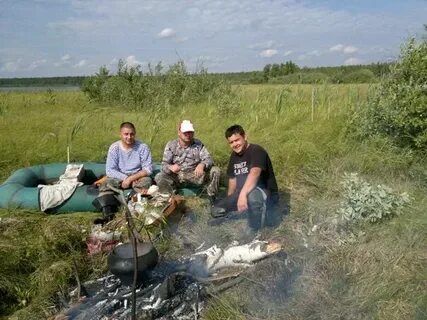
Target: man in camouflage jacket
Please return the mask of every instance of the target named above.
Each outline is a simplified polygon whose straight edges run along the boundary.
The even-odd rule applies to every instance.
[[[159,186],[160,192],[167,192],[171,193],[175,191],[177,187],[183,184],[191,184],[200,186],[206,184],[207,195],[213,200],[218,190],[220,174],[220,169],[213,165],[213,160],[207,149],[200,140],[194,138],[194,128],[192,122],[185,120],[178,125],[178,139],[172,140],[166,144],[162,161],[162,169],[155,177],[156,184]]]

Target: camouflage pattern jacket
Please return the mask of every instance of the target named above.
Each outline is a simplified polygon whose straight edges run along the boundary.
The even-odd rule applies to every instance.
[[[209,170],[213,164],[213,160],[210,154],[207,149],[200,140],[194,139],[192,144],[186,148],[182,147],[179,143],[178,139],[169,141],[166,145],[163,156],[162,163],[162,171],[168,174],[172,173],[171,172],[168,165],[177,164],[180,166],[182,171],[186,172],[193,171],[199,163],[203,163],[205,166],[205,170]]]

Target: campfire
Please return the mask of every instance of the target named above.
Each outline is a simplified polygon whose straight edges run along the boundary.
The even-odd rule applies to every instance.
[[[194,252],[175,261],[168,261],[161,258],[151,240],[143,240],[135,222],[141,222],[143,227],[161,222],[166,217],[174,213],[182,202],[181,197],[159,195],[151,197],[151,204],[145,199],[138,195],[127,203],[123,194],[120,193],[124,207],[124,218],[117,218],[107,225],[94,227],[87,243],[89,253],[109,252],[108,260],[109,274],[99,279],[79,284],[70,294],[71,299],[67,309],[55,318],[58,319],[176,319],[197,319],[204,307],[206,301],[209,296],[231,287],[243,279],[239,276],[256,262],[280,251],[282,246],[276,242],[254,240],[245,244],[233,243],[225,247],[214,245],[205,249],[200,245]],[[129,243],[119,243],[123,228],[128,229]]]
[[[136,289],[136,319],[197,319],[202,311],[209,296],[232,287],[241,281],[240,275],[256,262],[280,251],[282,247],[278,242],[254,241],[243,245],[233,244],[223,249],[215,245],[174,262],[161,261],[153,268],[146,271],[144,275],[142,284]],[[130,307],[132,294],[131,286],[125,284],[116,276],[110,274],[99,279],[83,283],[80,288],[75,289],[69,294],[73,301],[78,300],[59,316],[55,319],[128,319],[132,316]],[[81,297],[76,297],[80,291]]]

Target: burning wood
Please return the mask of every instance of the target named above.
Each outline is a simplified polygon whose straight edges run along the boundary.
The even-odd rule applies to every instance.
[[[193,254],[192,259],[196,265],[202,267],[209,275],[221,269],[231,267],[249,267],[255,262],[275,253],[279,252],[282,248],[280,244],[276,242],[271,242],[255,240],[247,244],[230,246],[225,249],[222,249],[215,245],[206,250]]]

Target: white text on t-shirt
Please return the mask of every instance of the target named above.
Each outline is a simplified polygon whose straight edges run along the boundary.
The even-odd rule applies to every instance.
[[[243,174],[247,174],[248,172],[247,161],[245,161],[238,163],[234,164],[234,174],[235,176]]]

